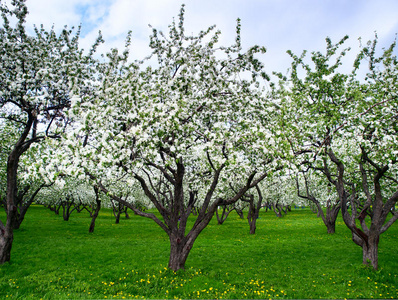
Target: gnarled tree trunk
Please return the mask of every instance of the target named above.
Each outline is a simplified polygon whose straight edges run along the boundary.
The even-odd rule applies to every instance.
[[[173,270],[176,271],[180,269],[184,269],[186,261],[191,250],[193,246],[195,239],[182,236],[173,233],[169,235],[170,245],[170,253],[168,267]]]
[[[369,235],[367,244],[365,242],[362,248],[363,248],[363,263],[366,264],[370,263],[373,267],[374,269],[378,269],[378,252],[379,236],[376,232],[375,234]]]

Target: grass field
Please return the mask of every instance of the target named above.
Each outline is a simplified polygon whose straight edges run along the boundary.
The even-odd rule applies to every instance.
[[[375,271],[362,265],[361,249],[351,241],[349,232],[339,218],[335,235],[328,235],[322,221],[308,210],[294,210],[280,220],[271,212],[262,212],[258,221],[257,233],[253,236],[249,235],[249,228],[246,220],[242,220],[233,212],[223,225],[217,225],[215,218],[197,239],[186,264],[186,270],[175,273],[167,269],[169,250],[168,237],[153,221],[133,215],[129,220],[122,218],[120,224],[114,224],[115,220],[110,210],[101,210],[94,234],[88,234],[90,219],[86,212],[72,214],[70,221],[66,222],[49,210],[40,206],[32,206],[20,230],[16,230],[12,254],[12,261],[0,267],[0,299],[117,299],[145,298],[162,299],[166,298],[199,299],[249,299],[280,298],[293,299],[328,298],[398,298],[398,224],[394,224],[381,238],[379,254],[379,270]],[[0,215],[4,221],[4,211]]]

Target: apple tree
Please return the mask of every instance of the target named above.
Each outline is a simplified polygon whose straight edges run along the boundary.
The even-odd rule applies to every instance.
[[[32,145],[36,143],[41,143],[48,138],[56,138],[60,136],[68,122],[63,112],[70,104],[71,89],[79,86],[81,93],[90,93],[89,89],[83,88],[90,85],[92,81],[87,81],[96,69],[92,56],[101,38],[99,38],[89,53],[85,55],[78,45],[79,37],[79,29],[76,33],[66,28],[58,35],[53,29],[48,31],[41,27],[35,27],[32,35],[25,27],[25,22],[28,10],[24,0],[12,0],[10,9],[6,4],[0,3],[0,9],[2,20],[0,31],[0,115],[2,122],[11,128],[15,136],[9,139],[10,144],[6,148],[6,167],[5,206],[7,214],[6,222],[0,222],[0,264],[9,261],[13,239],[13,224],[18,212],[17,198],[25,193],[24,188],[20,191],[18,184],[20,160]]]
[[[311,63],[306,62],[305,51],[300,57],[289,52],[293,60],[291,74],[287,84],[282,92],[285,110],[283,118],[290,120],[288,127],[288,138],[296,158],[297,165],[305,169],[309,168],[315,171],[333,186],[338,195],[344,222],[351,231],[353,241],[363,249],[363,263],[370,263],[376,270],[378,266],[378,247],[380,236],[397,220],[398,215],[392,210],[398,199],[397,163],[397,117],[398,107],[397,94],[398,62],[395,54],[395,42],[388,48],[381,51],[377,49],[377,38],[360,49],[359,53],[353,64],[352,73],[342,73],[341,66],[345,55],[349,49],[339,50],[348,37],[335,44],[328,38],[326,53],[316,52],[311,53]],[[361,76],[367,62],[366,76]]]
[[[265,52],[265,48],[254,46],[243,52],[240,41],[240,24],[238,20],[236,41],[231,47],[218,46],[220,32],[213,26],[195,36],[187,35],[184,29],[184,8],[182,6],[178,23],[173,21],[167,34],[154,29],[150,39],[151,55],[142,62],[127,63],[128,50],[120,55],[116,49],[108,54],[109,64],[104,70],[103,85],[95,97],[82,96],[75,98],[69,111],[69,117],[76,122],[73,130],[67,131],[58,160],[63,157],[73,157],[63,172],[76,176],[85,175],[104,192],[115,200],[130,208],[138,215],[149,218],[159,225],[169,237],[170,245],[169,268],[175,270],[182,269],[197,237],[209,223],[218,207],[234,203],[266,177],[267,173],[281,164],[276,153],[278,140],[273,133],[273,110],[268,111],[269,101],[259,84],[267,78],[262,65],[255,56]],[[136,205],[117,196],[118,190],[109,182],[122,180],[129,186],[139,186],[152,206],[157,209],[161,217],[141,209]],[[199,212],[195,215],[191,214],[194,209]]]

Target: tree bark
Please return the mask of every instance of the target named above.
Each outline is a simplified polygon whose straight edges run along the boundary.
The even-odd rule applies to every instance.
[[[335,232],[335,220],[334,222],[330,220],[325,223],[325,224],[327,228],[327,233],[330,234],[334,234]]]
[[[17,194],[17,173],[19,158],[22,153],[19,143],[21,143],[26,139],[22,136],[8,157],[7,166],[7,179],[6,202],[6,208],[7,218],[5,227],[1,222],[0,225],[0,264],[10,261],[12,244],[13,242],[13,225],[17,212],[17,207],[15,206],[15,202]]]
[[[334,234],[335,232],[335,228],[336,220],[340,210],[340,201],[338,204],[332,205],[331,206],[327,205],[325,218],[324,223],[326,225],[328,234]]]
[[[0,264],[4,264],[6,262],[10,261],[11,255],[11,251],[13,240],[13,229],[10,223],[8,226],[1,226],[0,243]]]
[[[376,233],[374,233],[369,235],[367,242],[363,244],[363,264],[369,265],[368,264],[370,263],[376,271],[378,268],[378,253],[379,235]]]
[[[185,264],[189,254],[191,250],[195,239],[188,239],[185,237],[173,234],[171,234],[169,238],[170,242],[170,254],[168,266],[171,269],[175,271],[185,268]]]
[[[98,187],[95,186],[94,189],[96,197],[96,208],[93,214],[92,213],[92,217],[89,229],[89,233],[93,233],[94,232],[96,217],[97,219],[101,206],[101,201],[99,198],[99,192]]]
[[[255,234],[256,230],[256,222],[259,216],[259,212],[261,208],[263,198],[260,190],[258,186],[256,186],[256,188],[258,196],[258,200],[256,204],[254,202],[254,196],[252,195],[249,196],[249,201],[248,199],[249,205],[249,210],[248,215],[247,217],[250,229],[250,234]],[[246,201],[248,200],[243,200]]]
[[[249,221],[250,234],[254,235],[256,231],[256,220],[257,219],[253,218],[250,220]]]

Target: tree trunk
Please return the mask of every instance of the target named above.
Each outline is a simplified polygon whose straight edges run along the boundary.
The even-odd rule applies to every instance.
[[[222,208],[222,213],[220,217],[218,210],[219,210],[217,207],[216,214],[217,220],[219,225],[222,225],[227,218],[230,212],[235,209],[235,207],[229,208],[225,205],[223,205]]]
[[[67,201],[63,202],[62,201],[63,213],[63,219],[64,221],[68,221],[69,219],[70,214],[69,211],[70,209],[69,202]]]
[[[11,222],[13,229],[19,229],[20,227],[20,225],[22,221],[20,223],[19,219],[20,215],[19,212],[16,212],[13,217],[11,221]]]
[[[250,232],[250,234],[255,234],[256,228],[256,219],[254,218],[251,220],[249,220]]]
[[[0,265],[6,262],[10,261],[11,255],[11,251],[13,240],[13,231],[14,229],[13,224],[17,215],[17,208],[14,204],[15,194],[14,195],[15,190],[9,189],[7,192],[7,216],[6,225],[4,226],[0,220]]]
[[[249,208],[248,215],[247,217],[250,229],[250,234],[255,234],[256,228],[256,222],[257,216],[255,207],[254,202],[254,196],[252,195],[250,195],[249,204]]]
[[[57,206],[56,204],[55,207],[54,211],[56,215],[59,215],[59,212],[62,205],[60,204]]]
[[[10,261],[12,244],[13,240],[13,229],[10,223],[9,225],[2,228],[1,227],[0,242],[0,264],[4,264],[6,262]]]
[[[125,207],[124,209],[125,217],[126,219],[130,219],[130,216],[128,212],[128,207]]]
[[[115,224],[119,224],[120,222],[120,212],[119,210],[116,214],[115,212]]]
[[[194,239],[191,241],[187,241],[187,239],[183,237],[178,237],[178,235],[171,234],[170,237],[170,254],[168,267],[174,271],[181,270],[179,269],[184,269],[187,258],[193,245]]]
[[[13,242],[13,223],[15,218],[17,214],[17,208],[15,205],[15,201],[17,194],[17,173],[19,158],[18,152],[15,148],[11,153],[8,158],[7,165],[7,179],[6,202],[6,207],[7,217],[6,223],[5,227],[0,220],[0,264],[10,261],[12,244]]]
[[[319,202],[314,199],[314,203],[315,203],[318,209],[318,213],[321,217],[324,223],[327,228],[327,233],[330,234],[334,234],[335,232],[335,225],[338,214],[340,210],[340,202],[337,203],[332,205],[329,200],[327,203],[326,208],[326,215],[325,215]]]
[[[16,211],[17,213],[16,201],[18,190],[17,185],[19,160],[22,154],[30,147],[30,143],[26,143],[26,140],[34,122],[37,120],[36,115],[32,114],[32,109],[26,111],[28,115],[28,119],[21,135],[8,156],[7,163],[7,177],[6,200],[7,221],[5,227],[0,220],[0,265],[10,260],[13,237],[13,231],[12,222],[15,217]]]
[[[362,249],[363,247],[363,264],[367,265],[370,263],[376,271],[378,268],[378,253],[379,235],[376,233],[372,233],[374,234],[370,234],[367,243],[364,243]]]
[[[69,207],[67,207],[67,211],[66,213],[64,209],[63,214],[63,220],[65,221],[69,221],[69,219],[70,215],[68,211],[69,211]]]
[[[89,229],[89,233],[93,233],[94,232],[96,217],[97,219],[101,206],[101,200],[98,200],[97,198],[96,203],[97,205],[95,210],[92,216],[91,223]]]
[[[334,221],[330,220],[328,220],[325,224],[327,228],[327,233],[330,234],[334,234],[335,232],[335,219]]]
[[[26,205],[20,205],[19,207],[19,211],[16,211],[12,220],[12,225],[14,229],[19,229],[21,224],[23,221],[27,211],[31,204],[31,202],[29,203],[24,204]]]
[[[121,213],[123,209],[123,206],[119,201],[116,205],[112,199],[111,201],[113,212],[115,219],[115,224],[119,224],[120,223],[120,219]]]
[[[243,210],[238,208],[235,208],[235,210],[241,219],[244,219]]]
[[[275,215],[279,218],[283,217],[281,210],[279,206],[280,205],[274,202],[272,204]]]

